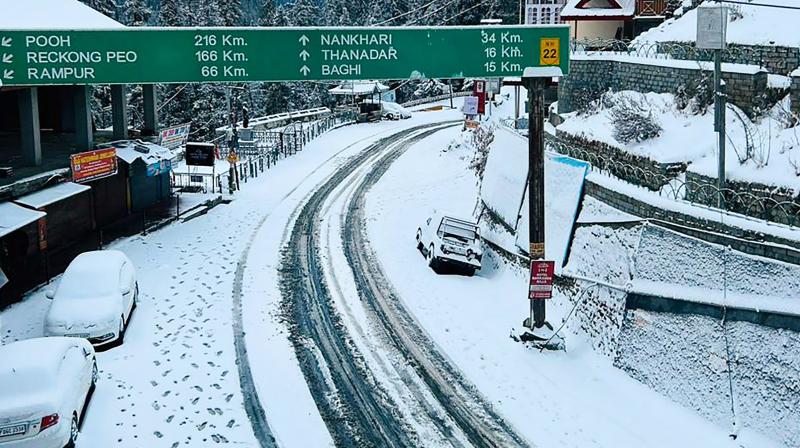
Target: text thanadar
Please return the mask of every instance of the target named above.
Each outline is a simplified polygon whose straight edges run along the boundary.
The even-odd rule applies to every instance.
[[[387,60],[398,60],[397,50],[392,46],[393,36],[389,33],[325,33],[320,35],[321,50],[324,61],[330,61],[335,63],[344,62]],[[322,64],[321,69],[323,75],[361,75],[361,64]],[[389,48],[325,48],[323,47],[344,47],[373,46],[381,46]]]

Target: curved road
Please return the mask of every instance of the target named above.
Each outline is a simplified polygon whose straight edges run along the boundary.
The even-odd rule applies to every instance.
[[[434,133],[457,124],[450,122],[419,126],[382,138],[348,161],[310,196],[297,215],[282,262],[281,277],[285,314],[291,323],[291,339],[312,394],[333,438],[339,446],[417,446],[428,443],[416,432],[414,423],[406,420],[392,397],[381,385],[351,336],[332,296],[341,293],[335,277],[331,286],[326,280],[324,259],[330,260],[331,247],[321,241],[321,223],[331,210],[325,205],[344,196],[346,211],[341,233],[342,246],[362,301],[373,326],[377,328],[386,344],[385,349],[397,354],[415,378],[399,375],[411,396],[434,403],[412,403],[424,410],[413,414],[439,433],[441,441],[451,446],[504,447],[529,445],[491,407],[440,351],[398,299],[375,259],[367,240],[363,214],[365,194],[406,149]],[[419,391],[420,385],[428,390]]]

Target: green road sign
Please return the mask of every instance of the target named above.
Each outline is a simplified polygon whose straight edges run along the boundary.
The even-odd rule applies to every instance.
[[[521,76],[526,67],[559,66],[566,75],[569,65],[569,28],[558,26],[427,27],[289,28],[136,28],[96,31],[0,31],[0,81],[5,85],[37,85],[207,82],[385,79]]]

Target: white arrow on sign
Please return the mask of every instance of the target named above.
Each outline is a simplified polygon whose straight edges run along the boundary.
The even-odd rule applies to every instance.
[[[310,40],[306,35],[301,35],[301,36],[298,41],[304,46],[306,46]]]
[[[309,53],[305,50],[304,50],[298,55],[305,61],[310,57],[310,53]]]
[[[4,54],[2,60],[3,63],[8,63],[6,64],[12,63],[13,59],[13,55],[11,54]]]
[[[4,72],[3,78],[9,80],[14,79],[14,70],[5,69]]]
[[[303,73],[304,76],[308,76],[311,70],[305,65],[300,68],[300,72]]]
[[[12,39],[9,37],[3,37],[1,41],[0,39],[0,45],[2,45],[4,47],[10,47],[12,42]]]

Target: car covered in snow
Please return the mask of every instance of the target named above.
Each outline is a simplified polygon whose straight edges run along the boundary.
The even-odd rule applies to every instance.
[[[406,119],[411,118],[411,112],[397,103],[384,101],[381,103],[382,113],[382,117],[389,120],[393,120]]]
[[[0,346],[0,448],[55,448],[74,447],[85,412],[98,378],[98,373],[94,349],[85,339],[54,337],[29,339]]]
[[[391,120],[408,119],[412,116],[410,111],[399,104],[394,102],[371,99],[366,99],[360,104],[364,105],[368,105],[380,111],[380,117],[384,119]]]
[[[138,285],[134,265],[124,253],[113,250],[85,252],[76,257],[64,272],[56,290],[48,290],[46,294],[52,303],[45,319],[44,332],[45,336],[67,336],[84,338],[97,347],[116,343],[122,344],[127,325],[138,299]]]
[[[476,270],[480,269],[483,253],[478,225],[473,222],[437,213],[433,213],[417,231],[416,239],[417,247],[425,256],[430,266],[435,269],[441,264],[449,264],[464,268],[467,275],[473,275]]]

